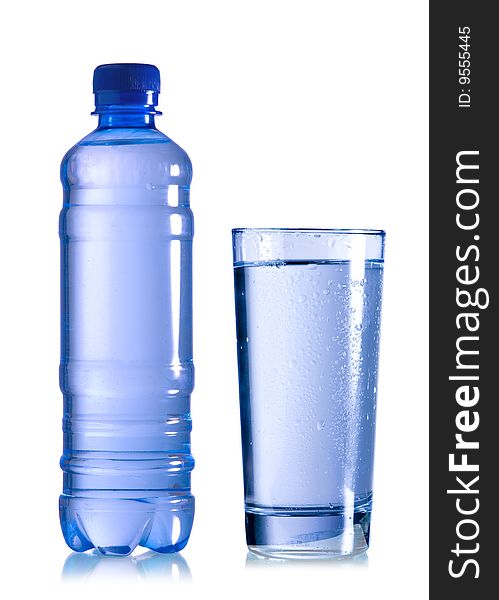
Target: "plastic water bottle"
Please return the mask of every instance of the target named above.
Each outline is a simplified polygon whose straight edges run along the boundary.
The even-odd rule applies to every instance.
[[[61,260],[61,352],[60,383],[64,398],[64,451],[60,463],[65,476],[60,501],[60,524],[67,544],[76,552],[94,548],[106,555],[128,555],[138,544],[160,552],[177,552],[188,542],[194,514],[194,500],[190,490],[190,473],[194,465],[190,450],[190,400],[194,379],[192,356],[192,252],[193,220],[188,201],[192,170],[189,158],[182,149],[154,126],[160,83],[158,68],[142,64],[112,64],[98,66],[94,73],[95,113],[99,118],[98,128],[70,149],[60,165],[65,200],[60,218]]]

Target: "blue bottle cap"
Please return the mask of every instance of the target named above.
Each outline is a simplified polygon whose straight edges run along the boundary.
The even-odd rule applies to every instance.
[[[93,90],[95,94],[102,92],[135,92],[139,91],[144,92],[160,92],[160,73],[157,67],[149,64],[131,63],[116,63],[112,64],[104,64],[97,67],[94,72],[93,83]]]

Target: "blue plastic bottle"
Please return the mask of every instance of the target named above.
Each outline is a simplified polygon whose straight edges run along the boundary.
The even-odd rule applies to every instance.
[[[179,146],[154,127],[160,82],[158,69],[152,65],[134,64],[100,65],[94,72],[95,113],[99,118],[99,127],[68,151],[60,167],[65,200],[60,218],[61,260],[61,352],[60,383],[64,398],[64,451],[60,462],[64,474],[63,493],[60,497],[60,520],[66,542],[75,552],[93,548],[106,555],[128,555],[138,544],[163,553],[181,550],[189,539],[194,513],[194,500],[190,490],[190,473],[194,464],[190,451],[190,396],[195,378],[192,360],[192,253],[193,219],[188,201],[192,170],[189,158]]]

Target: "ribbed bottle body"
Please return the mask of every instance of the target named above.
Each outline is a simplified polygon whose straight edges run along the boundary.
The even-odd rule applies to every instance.
[[[61,522],[68,546],[80,551],[95,547],[104,554],[129,554],[137,544],[165,552],[180,550],[188,541],[195,506],[190,491],[190,473],[194,465],[190,450],[190,398],[194,381],[192,354],[192,251],[193,221],[189,203],[191,164],[184,151],[156,129],[98,129],[69,151],[63,161],[61,171],[65,200],[60,219],[61,259],[61,352],[60,383],[64,398],[63,432],[64,446],[61,464],[64,474],[63,493],[60,500]]]

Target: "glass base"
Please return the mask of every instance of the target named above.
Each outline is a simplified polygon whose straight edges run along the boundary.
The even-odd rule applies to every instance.
[[[363,507],[349,510],[313,511],[303,509],[294,509],[288,512],[263,509],[246,509],[246,535],[248,548],[258,555],[277,558],[330,558],[364,553],[369,545],[371,510]]]

